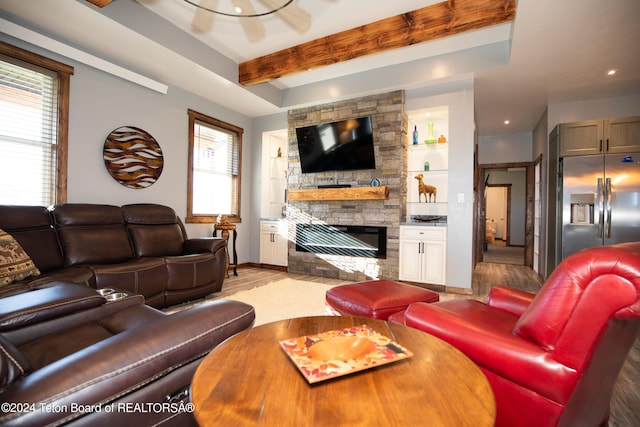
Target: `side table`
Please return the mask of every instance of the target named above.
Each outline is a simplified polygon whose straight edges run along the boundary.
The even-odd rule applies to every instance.
[[[234,276],[238,276],[237,269],[237,252],[236,248],[237,236],[236,224],[217,224],[214,226],[213,237],[217,237],[217,231],[220,230],[221,232],[221,237],[226,240],[227,272],[227,279],[229,276],[229,267],[233,267]],[[229,239],[231,230],[233,233],[233,263],[230,262],[229,243]]]

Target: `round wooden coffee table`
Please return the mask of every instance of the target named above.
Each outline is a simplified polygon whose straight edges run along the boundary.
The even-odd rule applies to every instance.
[[[201,426],[341,426],[388,426],[392,425],[467,426],[477,427],[494,425],[496,410],[493,392],[486,378],[478,367],[460,351],[442,340],[415,329],[379,320],[357,317],[327,316],[290,319],[266,324],[243,332],[231,338],[216,348],[202,361],[193,378],[191,393],[196,419]],[[382,366],[310,385],[279,345],[279,341],[363,324],[367,325],[414,353],[413,357]]]

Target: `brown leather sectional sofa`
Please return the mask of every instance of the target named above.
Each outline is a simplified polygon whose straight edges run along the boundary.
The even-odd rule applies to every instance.
[[[202,358],[222,341],[252,326],[255,319],[254,307],[237,301],[209,301],[170,315],[155,308],[200,297],[221,289],[226,263],[224,240],[211,238],[187,239],[183,226],[172,209],[161,205],[139,204],[120,207],[89,204],[66,204],[53,207],[0,206],[0,228],[15,238],[42,273],[0,287],[0,426],[82,425],[93,426],[138,425],[195,426],[189,394],[191,379]],[[98,291],[109,287],[122,292],[113,300]]]
[[[133,204],[120,207],[96,204],[60,204],[51,208],[32,206],[0,206],[0,228],[14,237],[34,262],[41,274],[0,288],[0,297],[23,292],[48,282],[59,280],[84,284],[93,288],[115,288],[144,296],[147,305],[162,307],[198,298],[220,290],[225,276],[226,261],[225,242],[222,238],[200,238],[188,239],[182,223],[170,207],[154,204]]]
[[[0,299],[0,425],[21,427],[65,424],[94,426],[137,425],[189,426],[195,424],[189,393],[192,377],[202,358],[223,340],[252,326],[255,316],[253,307],[237,301],[210,301],[170,315],[146,305],[141,295],[131,295],[111,303],[91,288],[72,283],[51,282],[38,289]]]

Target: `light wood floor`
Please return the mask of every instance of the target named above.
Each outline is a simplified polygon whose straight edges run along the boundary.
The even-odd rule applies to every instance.
[[[522,246],[507,246],[505,240],[496,240],[492,243],[488,243],[485,250],[483,252],[483,261],[490,263],[499,263],[508,264],[525,265],[525,248]]]
[[[609,423],[609,427],[625,427],[640,426],[640,338],[638,338],[624,365],[615,387],[611,403],[611,417]],[[516,265],[492,263],[479,263],[473,273],[473,288],[479,290],[473,297],[484,301],[490,289],[497,285],[505,285],[535,293],[541,288],[542,280],[531,269],[524,266]],[[231,274],[229,278],[225,280],[222,291],[211,296],[213,298],[223,298],[239,291],[246,290],[272,282],[286,278],[309,281],[327,284],[341,284],[346,282],[341,280],[296,274],[292,274],[282,271],[254,268],[239,268],[237,277]],[[469,296],[452,295],[457,298]]]

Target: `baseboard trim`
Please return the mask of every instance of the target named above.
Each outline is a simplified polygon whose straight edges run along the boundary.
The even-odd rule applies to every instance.
[[[404,281],[400,282],[405,283],[412,285],[437,292],[442,292],[463,295],[473,295],[473,290],[469,288],[465,288],[451,287],[443,285],[439,285],[423,283]]]
[[[255,263],[250,262],[248,263],[243,264],[244,267],[251,268],[256,268],[272,270],[287,272],[288,271],[288,267],[284,266],[270,265],[272,264]]]

